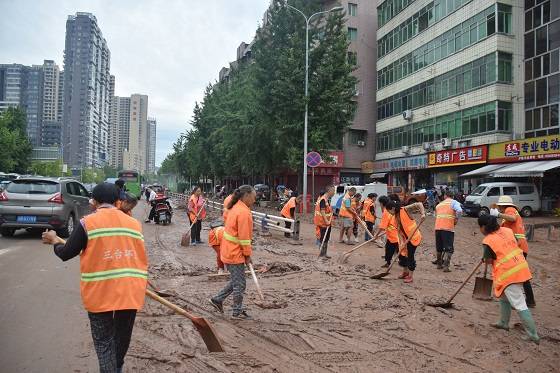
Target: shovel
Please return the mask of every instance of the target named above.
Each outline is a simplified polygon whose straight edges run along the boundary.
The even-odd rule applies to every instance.
[[[147,282],[148,286],[152,288],[156,294],[162,297],[170,297],[174,295],[168,291],[164,291],[156,287],[152,282],[148,280]]]
[[[483,277],[475,277],[475,284],[473,292],[473,298],[480,300],[487,301],[492,299],[491,293],[492,294],[493,283],[492,279],[486,278],[488,264],[485,262],[484,273]]]
[[[319,248],[319,252],[318,257],[320,256],[322,249],[325,243],[326,238],[329,233],[330,230],[332,225],[329,225],[326,230],[322,240],[321,244]]]
[[[199,215],[200,213],[204,208],[208,200],[206,199],[197,214],[194,221],[193,222],[189,227],[186,233],[182,235],[180,246],[187,247],[190,245],[190,233],[194,225],[198,220]]]
[[[213,328],[205,318],[194,316],[178,306],[170,302],[151,291],[146,288],[146,295],[171,309],[177,313],[190,319],[202,338],[209,352],[225,352]]]
[[[252,278],[256,286],[259,297],[261,301],[259,302],[254,302],[256,305],[262,308],[267,309],[283,308],[287,306],[287,303],[283,302],[271,301],[273,302],[266,302],[257,278],[256,273],[252,264],[253,263],[249,263],[248,266],[249,267]]]
[[[427,305],[434,307],[448,308],[452,308],[453,304],[452,301],[455,297],[470,279],[478,269],[482,263],[482,259],[476,266],[466,279],[464,281],[455,292],[448,300],[444,302],[436,301],[425,301],[424,303]]]
[[[394,264],[398,260],[393,260],[392,262],[385,272],[381,272],[370,277],[370,278],[375,279],[380,279],[389,275],[391,269]],[[409,242],[418,230],[422,224],[425,220],[421,220],[417,225],[415,229],[402,246],[406,247]]]
[[[372,237],[371,239],[362,243],[358,245],[352,249],[348,251],[343,253],[343,255],[339,258],[338,262],[341,264],[346,263],[346,262],[351,254],[355,251],[359,249],[369,243],[374,242],[374,238]]]

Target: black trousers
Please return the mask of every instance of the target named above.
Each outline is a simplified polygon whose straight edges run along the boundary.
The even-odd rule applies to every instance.
[[[525,291],[526,301],[527,305],[531,305],[534,306],[535,304],[534,294],[532,288],[532,286],[530,280],[528,280],[523,283],[524,293]],[[524,257],[527,258],[527,253],[523,253]]]
[[[125,356],[129,347],[136,314],[137,310],[120,310],[97,313],[88,312],[94,345],[98,358],[100,373],[114,373],[121,372]]]
[[[414,271],[416,268],[416,263],[414,255],[417,247],[413,245],[410,241],[407,245],[407,256],[403,256],[399,254],[399,266],[400,266],[409,270],[410,271]]]
[[[323,257],[327,255],[328,242],[329,242],[331,232],[332,228],[326,227],[321,227],[320,230],[320,238],[322,245],[320,249],[320,253],[319,256]],[[324,243],[323,241],[324,238]]]
[[[372,232],[374,231],[374,224],[373,222],[365,221],[366,225],[369,231]],[[366,230],[365,235],[365,241],[369,241],[372,238]]]
[[[454,252],[454,232],[445,230],[436,230],[435,233],[436,249],[438,253],[447,252],[453,254]]]
[[[154,220],[155,215],[155,211],[156,203],[152,202],[151,202],[151,207],[152,205],[148,218],[149,221]]]
[[[198,242],[202,241],[200,236],[202,228],[201,224],[202,224],[201,220],[197,220],[192,227],[191,232],[191,243]],[[194,222],[190,221],[191,224]]]
[[[398,252],[398,243],[393,243],[388,240],[387,239],[385,246],[385,260],[387,264],[390,264],[394,255],[397,250]]]
[[[285,222],[285,228],[290,229],[291,227],[291,222]],[[285,237],[291,237],[291,234],[287,232],[284,233]]]

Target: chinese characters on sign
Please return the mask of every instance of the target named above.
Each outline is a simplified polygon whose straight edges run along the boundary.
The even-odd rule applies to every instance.
[[[402,171],[406,170],[423,169],[427,167],[427,156],[425,155],[418,156],[385,160],[376,161],[374,164],[374,172]]]
[[[541,160],[550,159],[555,159],[560,158],[560,136],[555,135],[547,136],[499,143],[490,145],[488,159],[490,163],[503,163],[521,161]]]
[[[478,146],[455,149],[439,151],[430,153],[428,157],[428,167],[441,167],[458,165],[469,164],[485,163],[487,158],[487,149],[485,145]]]

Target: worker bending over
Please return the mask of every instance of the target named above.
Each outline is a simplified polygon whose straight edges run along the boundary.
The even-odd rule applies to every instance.
[[[295,212],[297,208],[302,202],[302,196],[294,192],[293,195],[284,206],[281,211],[281,216],[287,219],[295,220]],[[285,228],[290,229],[291,227],[291,222],[285,222]],[[285,237],[289,237],[292,235],[288,232],[284,232]]]
[[[454,252],[454,230],[459,218],[462,213],[462,209],[460,203],[453,199],[454,193],[451,189],[446,189],[444,193],[444,200],[437,205],[435,209],[436,214],[435,225],[436,260],[432,263],[437,265],[438,270],[443,268],[443,272],[450,272],[449,268],[451,259]]]
[[[356,213],[352,207],[352,203],[353,197],[356,193],[356,188],[351,186],[343,197],[339,212],[339,216],[341,219],[341,227],[339,241],[340,243],[344,243],[344,235],[346,235],[347,239],[346,243],[350,245],[355,244],[351,240],[352,233],[352,229],[354,224],[354,220],[356,216]]]

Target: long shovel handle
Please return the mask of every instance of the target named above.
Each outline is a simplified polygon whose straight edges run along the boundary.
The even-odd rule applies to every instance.
[[[195,219],[189,227],[186,233],[185,234],[191,233],[190,232],[191,230],[194,225],[198,220],[199,215],[202,210],[205,206],[208,200],[209,199],[206,199],[203,204],[201,208],[196,215]]]
[[[161,297],[148,289],[146,289],[146,295],[151,298],[171,309],[177,313],[190,319],[192,322],[198,324],[196,325],[204,326],[204,324],[201,324],[198,317],[192,315],[183,309],[176,305]]]
[[[319,257],[320,255],[325,242],[327,235],[329,232],[331,228],[332,224],[328,226],[323,237],[319,250]]]
[[[353,252],[359,249],[369,243],[374,241],[374,239],[372,237],[371,239],[360,244],[348,251],[343,253],[344,256],[350,255]]]
[[[461,290],[475,273],[479,268],[483,262],[483,260],[481,260],[472,271],[469,275],[463,282],[455,292],[449,299],[446,304],[450,304],[455,297]]]
[[[373,237],[373,233],[369,229],[363,220],[358,216],[357,217],[358,221],[362,227],[366,230],[371,237]]]
[[[261,300],[264,301],[264,297],[261,289],[255,272],[253,267],[252,263],[249,263],[248,266],[250,270],[252,277],[257,289],[257,291]]]

